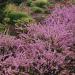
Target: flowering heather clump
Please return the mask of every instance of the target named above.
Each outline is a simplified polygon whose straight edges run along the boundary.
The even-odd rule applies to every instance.
[[[23,34],[20,34],[18,38],[17,37],[7,36],[0,36],[0,74],[3,75],[74,75],[75,73],[75,34],[75,6],[70,6],[72,7],[63,7],[62,9],[60,8],[56,8],[49,18],[45,19],[42,23],[44,24],[40,24],[40,22],[37,26],[37,24],[30,25],[28,28],[27,26],[27,33]]]

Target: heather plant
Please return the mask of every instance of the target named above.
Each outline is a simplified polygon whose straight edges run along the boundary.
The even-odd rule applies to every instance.
[[[38,46],[37,48],[39,49],[42,54],[39,55],[41,56],[37,59],[39,59],[37,62],[38,63],[36,67],[36,64],[32,65],[34,66],[33,71],[35,71],[35,69],[37,73],[38,71],[38,75],[39,75],[39,73],[44,74],[44,75],[47,74],[47,75],[52,74],[50,75],[54,74],[55,75],[59,73],[61,75],[64,71],[66,68],[66,72],[64,74],[68,73],[72,74],[70,73],[74,73],[74,67],[73,67],[75,58],[74,53],[75,55],[74,50],[74,45],[75,35],[74,37],[75,31],[74,32],[75,26],[75,19],[74,15],[75,7],[73,6],[69,7],[63,7],[61,10],[60,7],[56,8],[54,12],[52,12],[54,13],[50,15],[49,18],[45,19],[42,23],[42,26],[39,22],[39,25],[32,25],[29,27],[28,28],[28,33],[27,33],[29,37],[29,39],[28,38],[26,39],[31,40],[27,42],[32,43],[33,43],[33,44],[37,42],[39,42],[39,44],[38,44],[34,47]],[[22,37],[26,38],[27,35]],[[41,67],[41,63],[44,63],[42,65]],[[60,71],[60,67],[61,69],[63,71]],[[41,62],[39,60],[40,60],[42,60]],[[39,64],[39,62],[40,63],[40,67]],[[50,67],[47,66],[50,65]],[[33,51],[32,47],[31,48]],[[40,68],[38,69],[39,66]],[[70,68],[71,66],[72,68]],[[42,51],[43,50],[45,51]],[[36,69],[37,67],[37,70]]]
[[[58,7],[59,8],[55,8],[54,12],[46,19],[40,23],[38,24],[34,24],[28,25],[27,30],[27,32],[14,37],[10,36],[6,36],[2,35],[2,37],[0,34],[0,40],[1,38],[0,45],[0,66],[1,70],[0,71],[2,75],[9,75],[7,74],[14,75],[47,75],[66,75],[75,74],[75,41],[75,16],[72,15],[75,15],[75,6],[70,6],[72,7],[63,7],[62,9]]]

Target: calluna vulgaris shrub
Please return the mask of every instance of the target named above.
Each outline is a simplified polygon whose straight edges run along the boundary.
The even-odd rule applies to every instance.
[[[37,25],[38,24],[29,25],[27,28],[27,33],[23,34],[21,34],[17,37],[6,36],[4,35],[0,35],[0,74],[3,75],[74,75],[75,73],[75,6],[73,5],[74,6],[59,8],[55,8],[54,12],[46,19]]]

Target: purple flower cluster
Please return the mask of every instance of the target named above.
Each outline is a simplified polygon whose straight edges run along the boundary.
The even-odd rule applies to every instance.
[[[55,8],[54,12],[46,19],[44,21],[43,20],[41,25],[41,23],[37,24],[29,25],[31,26],[27,27],[27,33],[21,34],[20,34],[18,38],[16,37],[8,36],[4,35],[0,35],[0,74],[3,75],[74,75],[75,73],[75,7],[74,5],[70,7],[56,8]]]

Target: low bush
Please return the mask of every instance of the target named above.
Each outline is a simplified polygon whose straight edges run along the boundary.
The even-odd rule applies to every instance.
[[[75,73],[75,40],[75,12],[75,7],[74,5],[70,7],[63,7],[62,9],[60,8],[55,8],[54,12],[47,18],[43,21],[42,20],[42,24],[32,24],[27,27],[27,33],[23,33],[13,37],[13,36],[0,35],[0,70],[0,74],[4,75],[8,74],[13,75],[61,75],[65,74],[66,75],[70,75]]]
[[[43,7],[48,4],[48,0],[37,0],[34,2],[36,6],[41,7]]]
[[[6,27],[5,29],[7,30],[4,30],[8,32],[6,33],[11,33],[9,32],[14,33],[17,31],[15,31],[15,27],[16,25],[20,25],[20,26],[26,23],[29,23],[33,21],[32,17],[26,13],[20,10],[17,6],[13,4],[10,4],[6,6],[5,11],[4,10],[5,16],[3,21],[3,25],[4,23]]]
[[[32,9],[32,12],[37,13],[44,13],[44,9],[39,7],[33,6],[35,7],[30,8]]]

